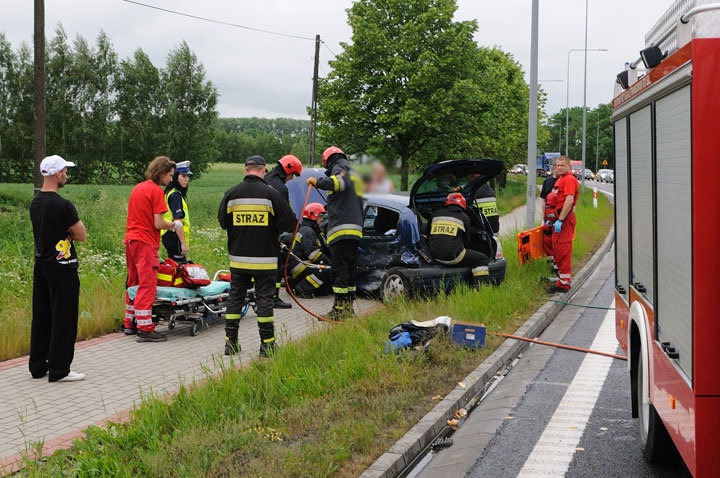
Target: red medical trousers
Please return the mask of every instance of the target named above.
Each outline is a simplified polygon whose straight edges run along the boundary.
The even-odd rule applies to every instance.
[[[563,223],[561,231],[552,235],[552,251],[555,262],[558,269],[558,280],[555,285],[568,291],[571,287],[572,263],[572,242],[574,235],[576,219],[573,211],[566,219]]]
[[[553,250],[553,241],[552,226],[548,227],[544,225],[542,229],[543,235],[543,239],[542,239],[544,251],[548,259],[552,260],[554,259]]]
[[[126,299],[125,328],[131,328],[134,317],[138,329],[147,332],[152,332],[155,328],[152,318],[152,305],[156,297],[157,287],[157,275],[159,264],[157,248],[139,241],[131,241],[126,244],[127,287],[138,285],[135,301],[131,301],[126,291]]]

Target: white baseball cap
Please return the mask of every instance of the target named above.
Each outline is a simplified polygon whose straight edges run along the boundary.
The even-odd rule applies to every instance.
[[[67,167],[71,167],[75,166],[75,163],[64,160],[61,156],[57,155],[52,155],[44,158],[40,165],[40,171],[43,176],[51,176],[60,172]]]

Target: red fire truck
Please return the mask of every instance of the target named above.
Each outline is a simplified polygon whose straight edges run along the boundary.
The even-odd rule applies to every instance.
[[[646,459],[654,461],[673,455],[675,447],[695,477],[720,477],[720,252],[720,177],[713,172],[720,164],[720,37],[720,3],[708,4],[700,0],[678,0],[648,35],[640,59],[630,64],[618,75],[613,103],[615,179],[616,336],[628,356],[633,416],[639,419],[640,439]],[[638,79],[637,67],[644,64],[646,73]]]

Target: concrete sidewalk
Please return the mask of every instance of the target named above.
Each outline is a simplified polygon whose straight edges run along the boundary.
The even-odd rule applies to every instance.
[[[501,215],[500,224],[499,236],[504,237],[517,234],[519,232],[527,230],[526,223],[526,206],[524,205],[515,209],[511,212],[502,216]],[[543,200],[537,197],[535,207],[535,223],[538,224],[543,220]]]
[[[93,424],[102,425],[106,419],[122,417],[150,393],[162,394],[175,392],[181,384],[187,384],[218,372],[222,365],[229,365],[229,358],[223,355],[224,333],[223,320],[213,321],[195,337],[189,335],[189,326],[179,324],[169,335],[168,341],[163,343],[137,343],[134,337],[115,334],[83,343],[78,343],[72,368],[88,375],[84,381],[72,383],[48,383],[47,379],[32,380],[27,367],[28,356],[0,363],[0,442],[0,474],[6,471],[33,442],[43,442],[45,451],[69,447],[73,438],[82,436],[82,430]],[[276,333],[281,345],[325,326],[293,304],[290,310],[275,309]],[[240,357],[243,364],[257,357],[260,344],[255,313],[251,310],[240,322],[239,338],[242,349]],[[302,301],[309,309],[322,314],[332,306],[332,297]],[[360,300],[355,304],[358,311],[369,310],[375,303],[369,300]],[[292,301],[283,291],[285,301]]]

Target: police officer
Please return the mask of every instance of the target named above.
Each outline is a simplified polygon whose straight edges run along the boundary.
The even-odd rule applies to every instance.
[[[281,194],[290,208],[291,206],[289,200],[289,193],[285,183],[302,173],[302,166],[301,162],[296,156],[290,155],[284,155],[278,162],[278,164],[264,177],[267,183]],[[273,299],[273,307],[278,308],[287,309],[292,308],[292,304],[284,301],[279,297],[279,293],[281,286],[281,279],[283,275],[283,269],[286,257],[283,253],[279,256],[278,271],[275,285],[276,289]]]
[[[562,155],[555,160],[558,177],[548,198],[549,203],[552,195],[555,206],[555,213],[557,217],[552,224],[552,251],[558,271],[558,280],[547,290],[551,293],[560,292],[566,292],[571,289],[572,261],[572,241],[574,236],[576,221],[574,210],[577,201],[579,184],[577,180],[571,172],[570,159]]]
[[[163,245],[167,252],[167,256],[179,264],[183,264],[187,262],[186,256],[189,250],[190,236],[190,218],[187,200],[187,191],[190,178],[193,174],[190,170],[190,161],[184,161],[176,164],[176,168],[172,180],[165,188],[165,199],[168,210],[163,216],[164,220],[170,222],[177,220],[182,221],[183,227],[179,231],[162,229],[161,232],[161,237]]]
[[[452,193],[447,196],[444,207],[436,211],[430,225],[429,245],[434,259],[443,264],[461,267],[470,267],[472,272],[472,286],[476,287],[480,284],[489,284],[488,256],[478,251],[466,248],[470,245],[470,220],[465,211],[467,202],[461,193]]]
[[[324,295],[329,288],[331,278],[329,269],[316,269],[306,264],[315,264],[330,265],[330,259],[323,251],[323,243],[320,227],[325,211],[323,204],[314,202],[307,205],[303,213],[303,218],[295,239],[292,250],[294,256],[291,256],[289,265],[290,271],[289,277],[294,293],[300,297],[309,298],[319,295]]]
[[[490,224],[494,235],[499,234],[499,215],[497,207],[496,193],[489,183],[485,182],[476,192],[475,197],[478,208],[484,217],[485,216]],[[480,176],[479,174],[472,174],[467,177],[469,182],[472,182]]]
[[[278,237],[281,232],[290,231],[294,225],[295,219],[291,209],[279,192],[269,186],[264,179],[266,168],[265,160],[260,156],[250,156],[245,163],[245,180],[228,190],[221,201],[218,216],[220,226],[227,230],[229,259],[231,274],[231,288],[228,301],[225,325],[225,355],[239,352],[238,337],[239,320],[245,303],[246,293],[254,279],[259,332],[261,341],[260,354],[264,358],[271,355],[275,347],[273,300],[278,263],[279,245]]]
[[[329,315],[331,319],[336,320],[354,314],[352,304],[355,297],[356,287],[354,278],[358,244],[362,236],[363,215],[362,210],[362,200],[363,184],[361,178],[352,170],[345,154],[337,146],[331,146],[324,151],[322,156],[326,177],[309,177],[306,183],[328,191],[328,227],[326,235],[332,261],[332,285],[335,298],[333,307]]]

